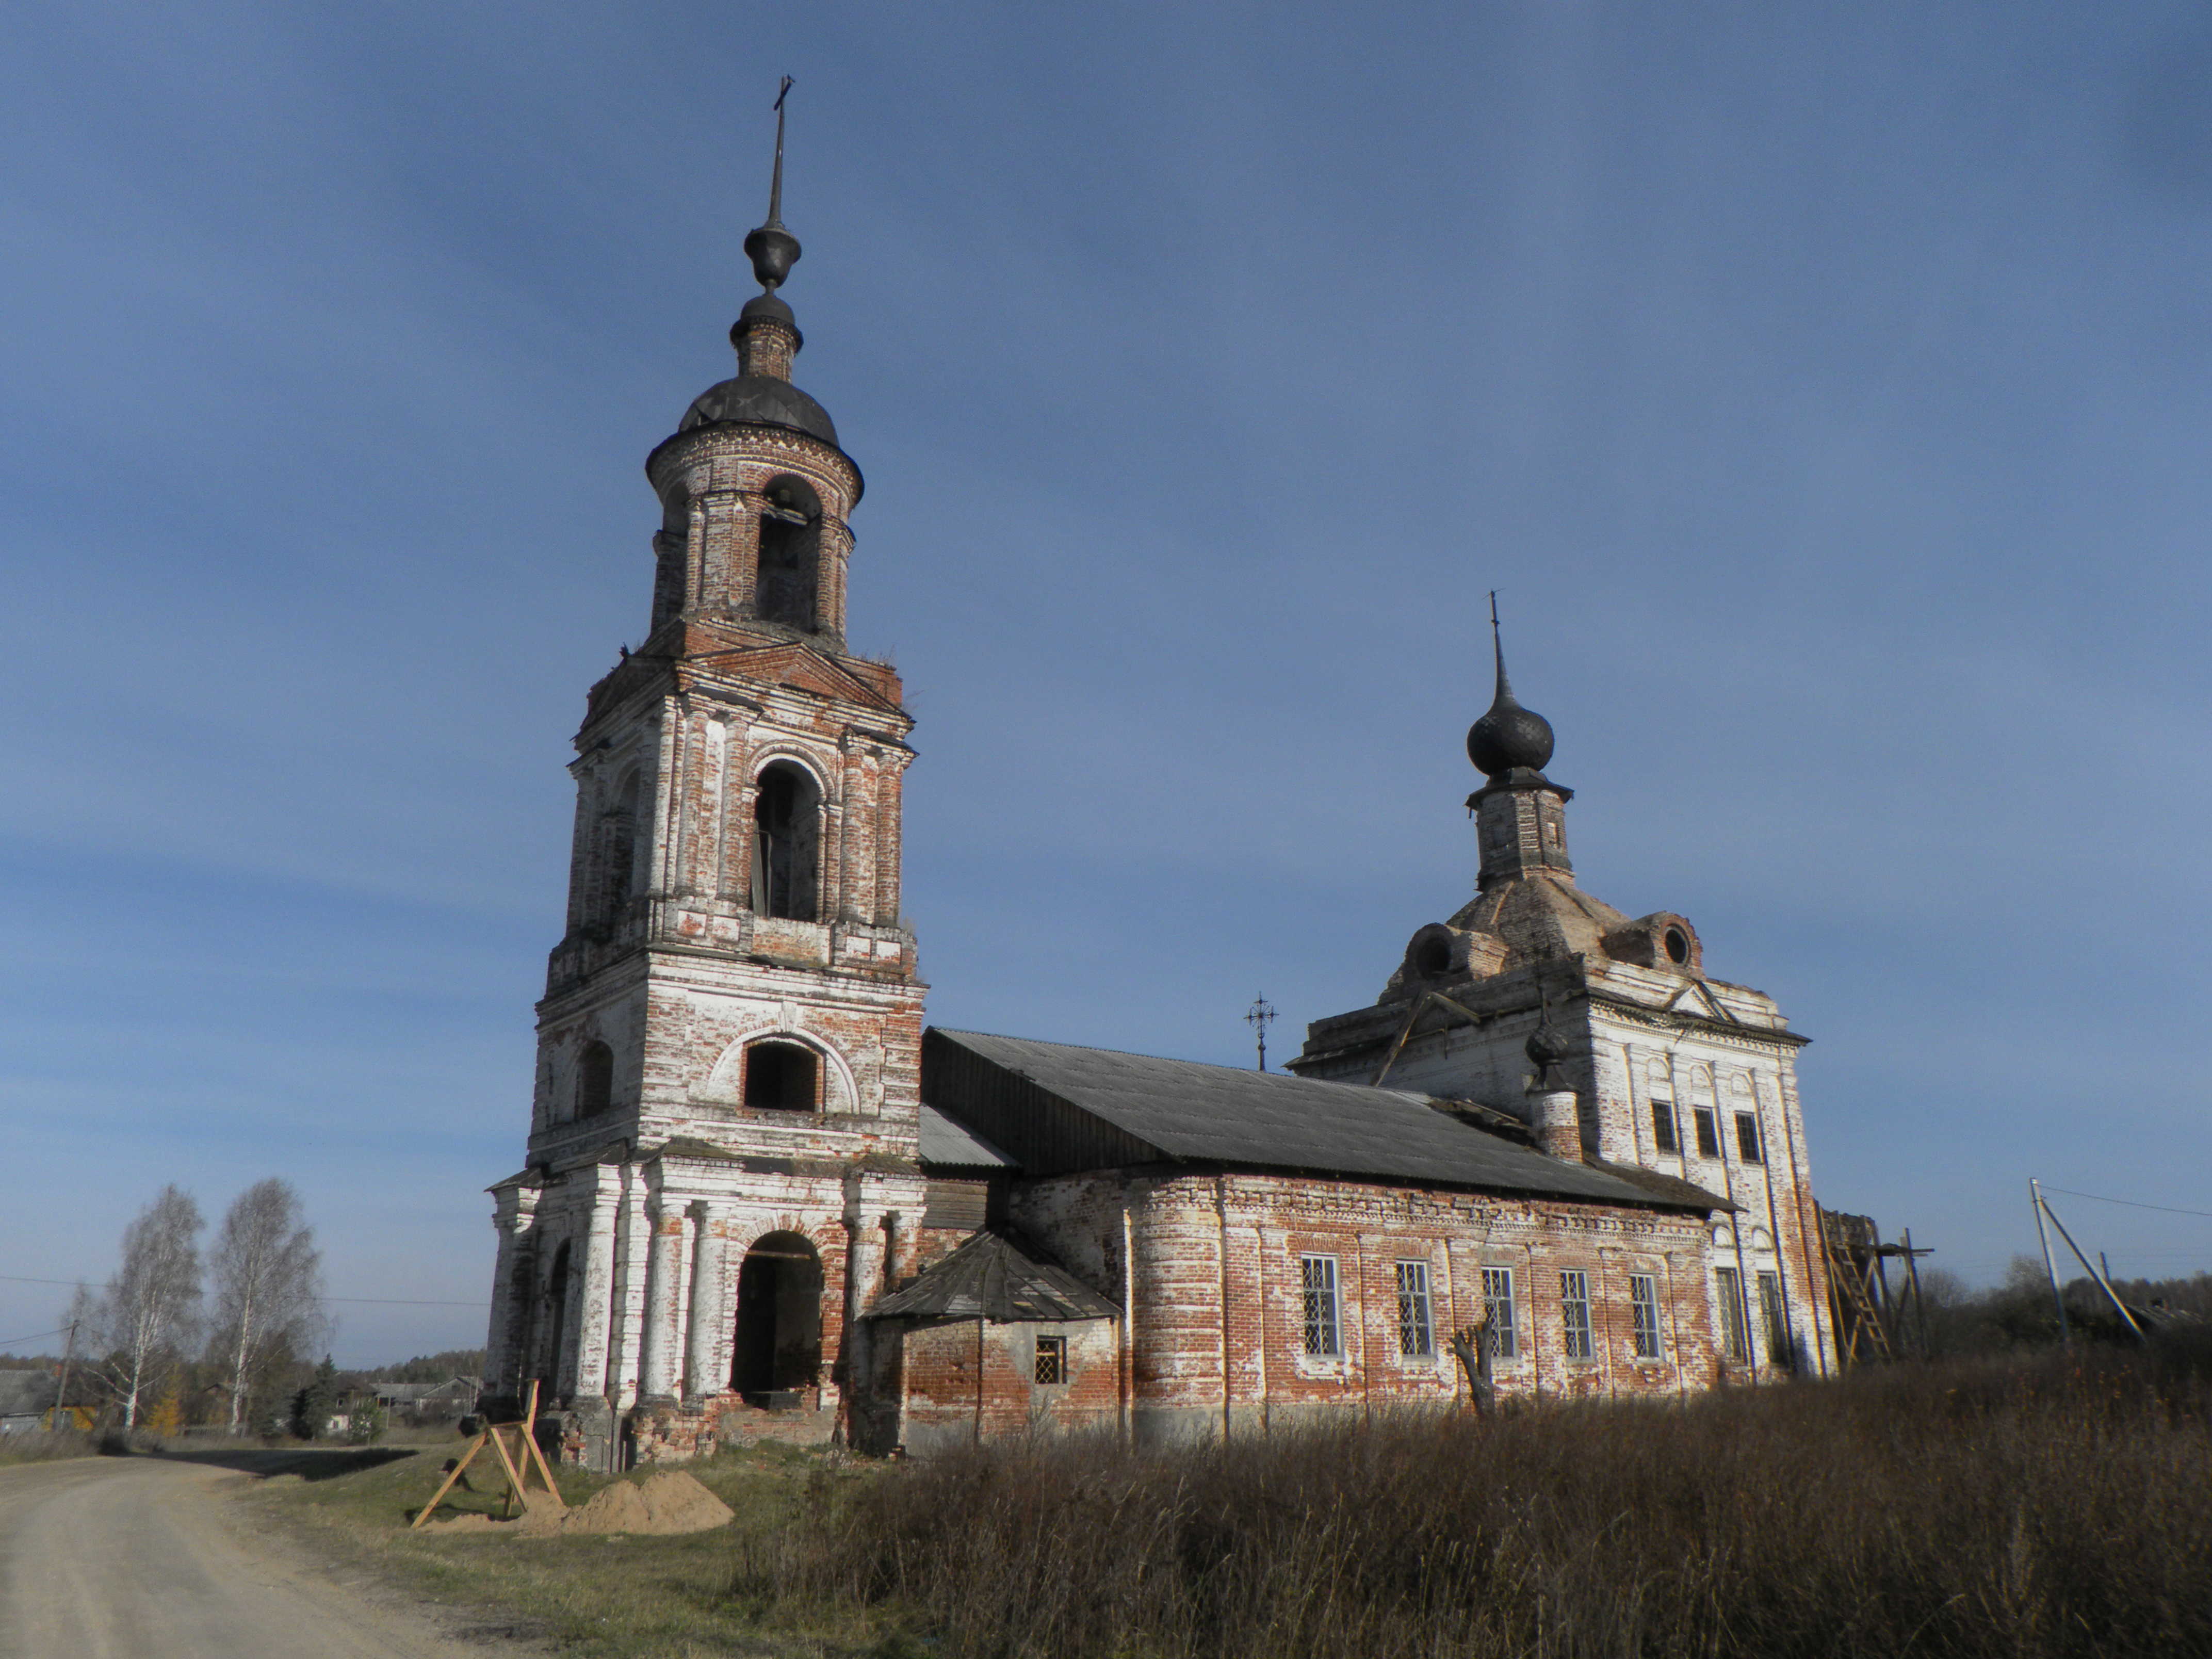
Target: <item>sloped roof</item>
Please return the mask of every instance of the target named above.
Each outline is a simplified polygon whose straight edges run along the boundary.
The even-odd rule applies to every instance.
[[[1118,1312],[1114,1304],[1058,1267],[1035,1260],[1004,1235],[987,1232],[975,1235],[920,1276],[914,1284],[878,1301],[868,1317],[979,1317],[996,1322],[1023,1321],[1069,1321],[1114,1316]]]
[[[0,1369],[0,1416],[23,1415],[43,1412],[56,1403],[57,1379],[43,1369]]]
[[[1015,1161],[926,1103],[920,1107],[920,1160],[926,1169],[991,1170],[1018,1168]]]
[[[1667,1192],[1588,1164],[1556,1159],[1433,1109],[1416,1093],[1030,1040],[933,1028],[925,1036],[923,1093],[939,1110],[1003,1149],[1032,1177],[1136,1164],[1185,1162],[1334,1176],[1376,1177],[1619,1204],[1711,1211],[1726,1201],[1683,1183]]]

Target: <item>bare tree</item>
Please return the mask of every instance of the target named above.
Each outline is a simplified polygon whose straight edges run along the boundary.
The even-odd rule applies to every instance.
[[[226,1370],[231,1433],[241,1431],[248,1395],[264,1362],[273,1355],[305,1352],[322,1333],[320,1257],[295,1191],[283,1179],[271,1177],[250,1187],[229,1206],[211,1253],[216,1295],[216,1328],[210,1353]]]
[[[198,1236],[205,1224],[192,1197],[171,1184],[125,1229],[119,1270],[96,1301],[81,1289],[71,1316],[82,1316],[95,1336],[96,1351],[106,1356],[94,1366],[122,1404],[125,1428],[135,1427],[143,1404],[163,1379],[195,1326],[202,1293]]]

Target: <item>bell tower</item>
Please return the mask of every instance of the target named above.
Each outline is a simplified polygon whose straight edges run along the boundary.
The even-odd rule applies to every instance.
[[[900,901],[901,794],[911,726],[896,672],[846,647],[847,579],[863,480],[826,410],[791,380],[804,336],[781,291],[801,252],[781,218],[785,97],[780,93],[769,214],[744,244],[760,287],[730,331],[738,372],[700,395],[645,465],[660,507],[647,636],[590,690],[571,768],[577,796],[565,933],[550,954],[525,1170],[494,1188],[501,1244],[487,1371],[493,1394],[511,1398],[532,1378],[595,1449],[625,1412],[629,1437],[679,1440],[725,1408],[839,1412],[857,1360],[845,1338],[900,1251],[899,1218],[919,1216],[918,1064],[924,988]]]

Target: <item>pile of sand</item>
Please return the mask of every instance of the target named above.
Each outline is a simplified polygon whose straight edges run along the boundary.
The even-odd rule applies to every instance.
[[[625,1480],[613,1482],[580,1505],[562,1510],[542,1501],[513,1522],[501,1522],[484,1515],[465,1515],[425,1525],[423,1531],[444,1532],[496,1530],[531,1537],[589,1534],[678,1534],[711,1530],[732,1521],[734,1511],[688,1473],[664,1472],[653,1474],[641,1484]]]

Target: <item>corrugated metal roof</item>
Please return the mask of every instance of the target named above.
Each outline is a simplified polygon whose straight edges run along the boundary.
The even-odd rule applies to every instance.
[[[1081,1320],[1114,1316],[1118,1311],[1114,1304],[1059,1267],[1036,1261],[1001,1234],[978,1233],[921,1275],[914,1284],[878,1301],[867,1316],[983,1318],[997,1322]]]
[[[920,1158],[924,1166],[952,1169],[1013,1169],[1016,1162],[925,1103],[920,1107]]]
[[[1316,1174],[1376,1177],[1648,1206],[1711,1209],[1724,1203],[1691,1187],[1673,1194],[1502,1139],[1431,1108],[1425,1097],[1408,1092],[1030,1040],[933,1028],[925,1041],[923,1091],[938,1109],[1003,1147],[1030,1176],[1146,1162],[1182,1161]]]

